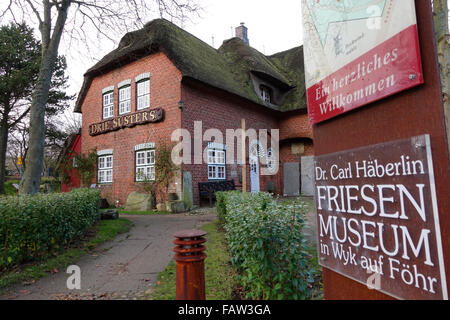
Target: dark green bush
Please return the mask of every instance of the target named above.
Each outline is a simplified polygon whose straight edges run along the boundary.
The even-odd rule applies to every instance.
[[[97,190],[77,189],[69,193],[47,194],[41,194],[33,196],[13,196],[0,198],[0,269],[8,268],[21,263],[41,258],[68,244],[73,240],[83,235],[99,218],[98,206],[101,193]]]
[[[303,217],[306,212],[306,204],[300,201],[281,203],[272,199],[272,195],[267,193],[255,193],[225,192],[217,195],[217,210],[219,215],[225,222],[225,228],[232,256],[233,265],[237,268],[240,274],[240,281],[247,293],[247,298],[256,299],[309,299],[308,285],[314,282],[314,272],[308,263],[312,258],[308,253],[309,245],[302,235],[302,231],[304,222]]]

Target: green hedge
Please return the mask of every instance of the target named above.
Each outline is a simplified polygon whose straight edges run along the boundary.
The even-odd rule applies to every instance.
[[[97,190],[78,189],[69,193],[47,194],[41,194],[33,196],[11,196],[0,199],[0,270],[25,262],[38,259],[51,253],[75,239],[83,235],[99,218],[98,206],[101,193]]]
[[[256,299],[309,299],[308,285],[314,282],[313,276],[315,271],[310,268],[308,261],[313,258],[308,254],[309,245],[302,235],[302,231],[304,222],[303,217],[307,210],[305,202],[295,201],[281,203],[273,199],[271,194],[265,193],[250,193],[244,194],[235,191],[217,193],[217,209],[220,221],[223,221],[232,256],[233,265],[237,268],[240,274],[240,281],[247,293],[247,298]]]

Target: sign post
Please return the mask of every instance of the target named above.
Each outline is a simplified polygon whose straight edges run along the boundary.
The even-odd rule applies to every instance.
[[[324,295],[326,299],[448,299],[448,280],[450,276],[450,200],[450,163],[438,60],[433,23],[433,15],[430,1],[406,0],[341,1],[333,0],[303,0],[305,67],[309,117],[313,125],[315,156],[315,186],[318,232],[318,250],[323,271]]]
[[[245,119],[241,119],[242,131],[242,142],[241,140],[242,148],[241,152],[242,154],[242,192],[245,193],[247,192],[247,172],[246,153],[246,134],[245,136],[246,128],[246,123]]]
[[[22,157],[19,156],[17,159],[17,163],[19,170],[19,176],[22,177],[22,175],[23,161]]]

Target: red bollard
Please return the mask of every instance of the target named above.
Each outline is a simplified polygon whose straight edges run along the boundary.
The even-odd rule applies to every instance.
[[[203,237],[207,234],[205,231],[197,230],[186,230],[184,231],[180,231],[174,234],[177,239],[173,242],[178,246],[174,248],[176,265],[176,300],[205,300],[205,286],[204,263],[206,256],[204,252],[206,248],[203,244],[207,240]]]

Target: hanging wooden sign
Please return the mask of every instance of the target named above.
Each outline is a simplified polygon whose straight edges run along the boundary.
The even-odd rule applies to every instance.
[[[164,111],[162,108],[152,109],[153,110],[142,111],[131,114],[124,115],[119,117],[103,121],[99,123],[93,124],[89,126],[89,132],[90,136],[95,136],[118,130],[126,128],[130,128],[138,125],[142,125],[150,123],[155,123],[160,122],[164,120]]]

